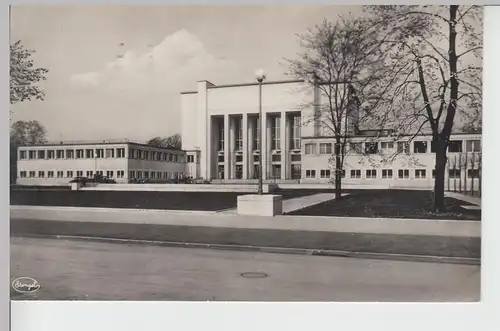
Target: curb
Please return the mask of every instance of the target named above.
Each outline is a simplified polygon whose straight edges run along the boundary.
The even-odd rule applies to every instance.
[[[270,253],[281,254],[304,255],[317,256],[340,257],[362,259],[387,260],[413,262],[436,263],[472,265],[481,265],[481,260],[476,258],[454,257],[446,257],[434,256],[401,254],[379,253],[327,250],[292,248],[270,247],[239,245],[210,244],[198,243],[176,242],[146,240],[124,239],[97,237],[82,236],[56,235],[24,234],[12,236],[23,238],[56,239],[110,243],[147,246],[145,245],[169,247],[207,249]]]

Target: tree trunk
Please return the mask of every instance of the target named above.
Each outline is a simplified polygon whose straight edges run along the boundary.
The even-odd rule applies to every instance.
[[[438,140],[436,143],[436,149],[435,156],[436,154],[435,173],[434,196],[434,212],[444,212],[446,211],[444,203],[445,181],[446,157],[446,144],[442,141]]]
[[[340,142],[335,143],[335,199],[339,199],[341,198],[342,190],[341,182],[342,178],[342,166],[341,157]]]

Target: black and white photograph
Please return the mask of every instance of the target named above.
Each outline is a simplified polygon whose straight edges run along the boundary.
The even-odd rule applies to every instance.
[[[483,5],[211,5],[26,4],[10,6],[10,300],[67,301],[318,302],[481,302],[481,217],[482,177]]]

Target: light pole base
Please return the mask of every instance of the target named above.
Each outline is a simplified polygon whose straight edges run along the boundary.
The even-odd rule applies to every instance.
[[[282,197],[281,195],[275,195],[271,194],[259,195],[252,194],[250,195],[242,195],[238,196],[237,201],[237,211],[238,215],[266,216],[272,216],[281,215],[283,206]]]

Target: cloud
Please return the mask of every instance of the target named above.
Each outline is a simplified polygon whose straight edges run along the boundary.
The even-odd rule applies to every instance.
[[[162,88],[173,85],[178,86],[183,82],[189,83],[192,87],[197,80],[207,79],[207,75],[217,75],[222,70],[228,69],[236,64],[226,59],[218,58],[208,52],[203,44],[194,34],[182,29],[168,36],[160,43],[145,53],[138,53],[133,50],[127,52],[121,57],[109,63],[101,70],[97,72],[82,73],[71,76],[71,81],[75,86],[88,88],[97,87],[106,87],[110,88],[139,90],[143,89]]]

